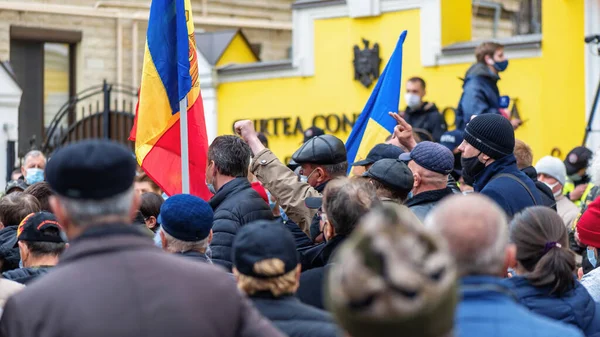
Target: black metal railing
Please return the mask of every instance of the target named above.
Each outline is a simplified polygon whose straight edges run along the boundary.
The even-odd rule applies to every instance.
[[[62,106],[47,128],[42,148],[43,153],[51,153],[57,148],[76,141],[93,138],[101,138],[112,139],[133,149],[133,145],[128,139],[130,131],[133,125],[134,111],[138,93],[137,89],[129,86],[117,84],[108,84],[105,80],[102,85],[94,86],[81,91]]]

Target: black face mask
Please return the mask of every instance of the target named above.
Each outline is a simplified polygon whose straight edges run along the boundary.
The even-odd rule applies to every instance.
[[[463,171],[462,171],[464,179],[470,178],[467,180],[473,181],[475,176],[476,176],[486,168],[485,163],[480,162],[478,158],[481,153],[481,151],[478,155],[468,158],[461,157],[461,162]]]
[[[454,160],[455,158],[454,165],[454,169],[457,170],[461,170],[462,168],[462,153],[460,152],[455,154],[454,155]]]

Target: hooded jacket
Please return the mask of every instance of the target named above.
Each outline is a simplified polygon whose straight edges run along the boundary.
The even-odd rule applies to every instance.
[[[500,78],[497,74],[494,74],[484,63],[475,63],[470,67],[466,73],[463,85],[463,93],[458,104],[455,115],[455,125],[457,129],[464,130],[467,124],[473,116],[489,113],[500,114],[500,95],[497,82]]]
[[[550,291],[550,287],[535,287],[524,277],[517,276],[503,280],[510,286],[518,301],[530,310],[541,315],[576,327],[582,330],[587,337],[595,337],[600,336],[600,307],[593,299],[583,285],[576,280],[573,288],[561,296],[549,295]]]
[[[251,187],[250,183],[246,177],[239,177],[227,183],[219,189],[209,202],[214,212],[213,229],[213,239],[210,245],[212,253],[212,261],[216,264],[225,267],[230,273],[232,269],[231,255],[234,238],[238,230],[244,225],[257,220],[273,220],[273,215],[269,206],[255,190]]]
[[[407,123],[411,125],[415,131],[421,135],[417,129],[425,130],[428,134],[426,138],[421,140],[428,140],[436,142],[439,142],[443,133],[447,131],[447,126],[443,116],[440,113],[437,107],[434,103],[427,102],[423,102],[419,108],[414,110],[409,107],[407,107],[403,116]]]
[[[486,195],[497,203],[505,212],[510,219],[516,214],[525,208],[544,204],[533,181],[526,175],[518,169],[515,156],[511,154],[495,161],[474,177],[474,191]],[[517,181],[508,177],[504,177],[494,178],[500,174],[508,174],[513,176],[518,179],[527,186],[529,190],[536,200],[534,201],[531,197],[528,191]]]
[[[457,336],[464,337],[479,337],[483,336],[504,337],[567,337],[584,336],[579,330],[571,326],[542,316],[530,311],[517,303],[509,285],[505,283],[500,278],[488,276],[469,276],[461,278],[461,300],[457,307],[455,322]]]

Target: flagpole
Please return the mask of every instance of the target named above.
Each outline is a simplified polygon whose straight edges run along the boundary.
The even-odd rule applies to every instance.
[[[180,120],[181,151],[182,189],[182,193],[186,194],[190,193],[189,161],[188,142],[188,127],[187,104],[187,95],[179,102]]]

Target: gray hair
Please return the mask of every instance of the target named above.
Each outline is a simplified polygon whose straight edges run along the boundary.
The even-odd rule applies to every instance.
[[[46,159],[44,154],[41,151],[37,150],[33,150],[29,152],[24,156],[24,163],[26,163],[29,158],[37,157],[41,156],[45,158],[43,159]]]
[[[508,243],[508,227],[506,215],[495,203],[483,195],[474,194],[466,196],[455,196],[448,198],[437,206],[424,221],[426,227],[435,229],[447,240],[450,251],[456,261],[460,276],[477,275],[498,275],[503,272],[505,253]]]
[[[83,199],[73,199],[62,196],[58,197],[60,201],[74,224],[81,226],[85,226],[101,222],[103,218],[113,216],[125,218],[129,217],[135,193],[133,186],[124,192],[109,198],[99,200]]]
[[[202,240],[198,241],[189,242],[180,240],[175,238],[169,234],[161,227],[160,229],[164,236],[166,241],[166,251],[170,253],[182,253],[190,251],[195,251],[200,252],[205,251],[208,247],[208,237]]]

